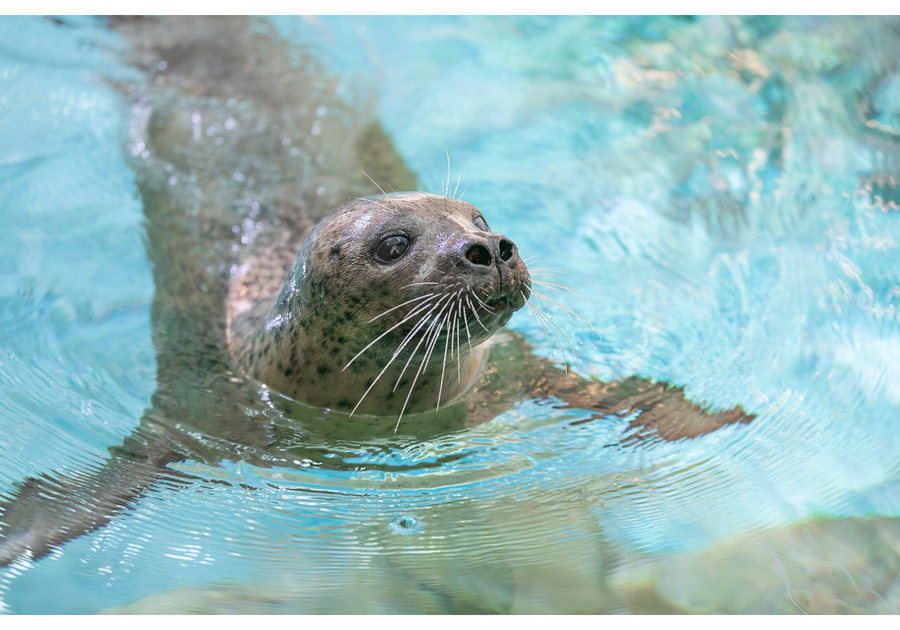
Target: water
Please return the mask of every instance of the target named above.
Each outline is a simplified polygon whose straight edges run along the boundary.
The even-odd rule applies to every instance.
[[[627,418],[580,423],[588,414],[527,400],[487,424],[427,440],[401,438],[332,445],[315,457],[272,467],[186,462],[173,466],[207,481],[159,484],[129,512],[35,564],[0,570],[0,605],[8,612],[92,612],[131,605],[131,610],[297,612],[667,612],[898,612],[900,484],[898,478],[900,243],[897,130],[900,126],[896,24],[884,19],[370,18],[270,19],[283,38],[312,50],[327,73],[339,74],[361,96],[375,99],[378,116],[423,188],[440,193],[449,181],[524,253],[569,270],[560,280],[588,296],[594,306],[566,299],[600,331],[600,341],[571,319],[559,319],[578,355],[577,373],[609,380],[636,375],[684,386],[688,397],[722,410],[740,404],[757,418],[693,440],[626,442]],[[0,354],[0,493],[41,472],[91,469],[135,427],[156,386],[149,309],[154,287],[143,244],[142,208],[121,142],[129,116],[115,85],[138,73],[124,64],[124,44],[99,21],[4,18],[0,25]],[[526,312],[511,321],[547,358],[561,356]],[[358,471],[323,465],[338,453]]]
[[[131,173],[122,160],[119,137],[124,114],[118,97],[99,77],[126,78],[131,71],[97,48],[122,45],[89,21],[76,20],[73,28],[61,28],[39,19],[5,18],[0,25],[2,64],[0,71],[0,159],[3,231],[0,235],[0,328],[3,340],[0,373],[3,426],[0,491],[6,492],[17,479],[71,463],[82,454],[104,455],[106,446],[122,438],[135,425],[154,387],[155,359],[150,339],[149,304],[154,289],[142,241],[142,212]],[[47,37],[54,45],[35,45]]]

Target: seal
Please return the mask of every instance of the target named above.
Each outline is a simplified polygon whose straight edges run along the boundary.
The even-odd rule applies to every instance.
[[[241,370],[288,396],[315,406],[376,415],[401,416],[407,411],[418,412],[457,400],[479,377],[487,355],[483,342],[505,325],[514,312],[523,307],[531,292],[531,279],[513,241],[492,232],[476,207],[457,199],[417,192],[356,199],[325,217],[308,236],[287,276],[283,287],[267,293],[255,286],[256,277],[245,267],[232,278],[228,304],[227,335],[232,354]]]
[[[176,461],[247,461],[262,468],[312,460],[321,468],[360,465],[335,455],[342,441],[391,436],[396,430],[421,438],[486,422],[524,399],[551,399],[553,404],[591,410],[590,421],[628,413],[635,430],[628,439],[682,440],[753,419],[739,407],[714,413],[686,399],[682,388],[634,377],[610,384],[583,378],[533,353],[524,337],[502,327],[537,291],[513,241],[490,230],[481,211],[459,199],[417,192],[366,197],[375,192],[360,170],[391,189],[414,189],[417,183],[376,121],[338,96],[339,88],[259,22],[249,29],[246,18],[195,18],[121,20],[113,26],[132,45],[132,63],[146,72],[145,82],[123,87],[131,115],[129,147],[146,218],[147,240],[155,287],[151,319],[157,362],[157,389],[138,425],[97,471],[53,473],[22,481],[0,505],[0,566],[25,558],[38,559],[67,541],[105,525],[162,478],[193,479],[168,467]]]

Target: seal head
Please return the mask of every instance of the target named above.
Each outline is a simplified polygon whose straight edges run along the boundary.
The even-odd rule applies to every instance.
[[[491,231],[481,213],[469,203],[441,196],[416,192],[357,199],[333,211],[316,225],[301,247],[280,293],[268,301],[267,315],[254,317],[252,307],[230,324],[229,343],[241,369],[285,395],[315,406],[379,415],[399,415],[437,407],[461,396],[479,375],[486,355],[483,343],[509,320],[530,296],[531,279],[513,241]]]

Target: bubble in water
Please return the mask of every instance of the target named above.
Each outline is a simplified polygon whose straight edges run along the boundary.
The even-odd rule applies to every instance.
[[[404,535],[411,535],[420,532],[424,527],[424,523],[410,515],[402,515],[393,519],[390,523],[390,528],[395,534]]]

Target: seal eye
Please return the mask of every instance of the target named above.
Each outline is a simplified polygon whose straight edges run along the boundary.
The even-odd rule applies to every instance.
[[[486,232],[490,232],[490,230],[482,216],[478,216],[473,222],[476,228],[482,231]]]
[[[381,261],[390,263],[400,259],[408,250],[410,243],[409,239],[405,236],[401,235],[394,235],[386,238],[381,241],[376,251],[376,255]]]

